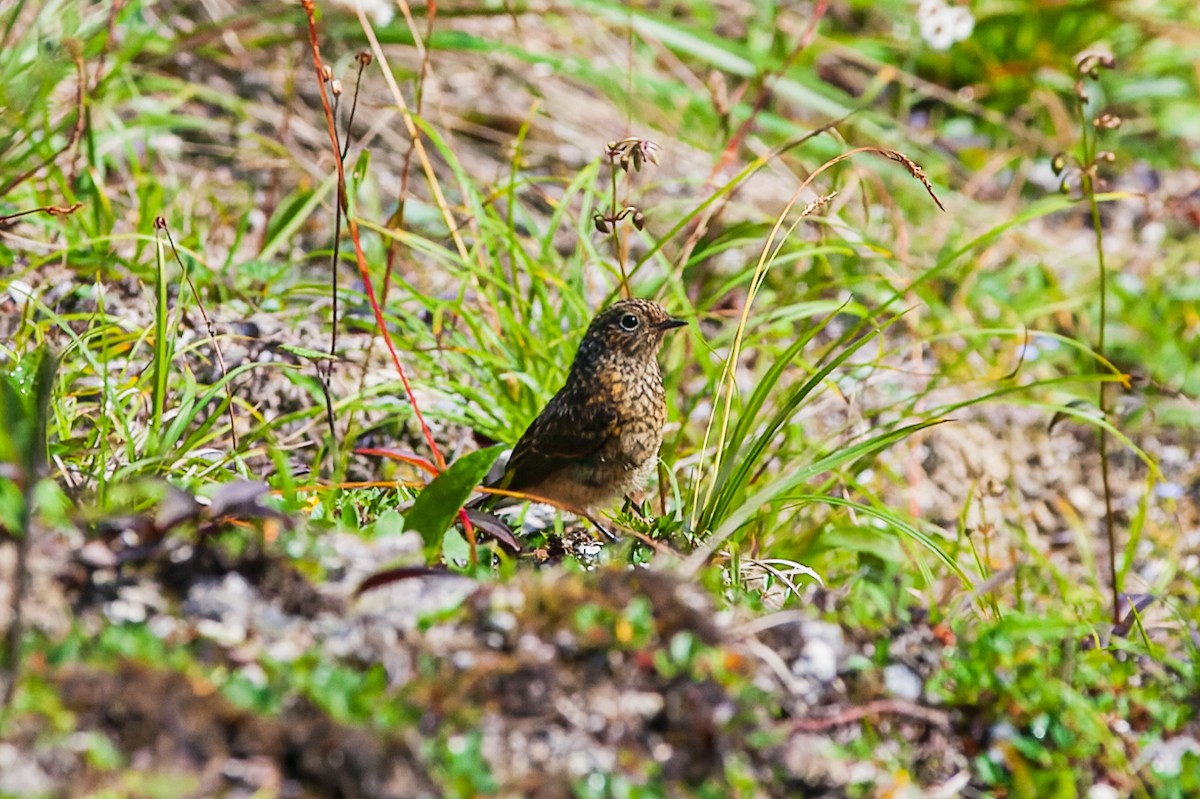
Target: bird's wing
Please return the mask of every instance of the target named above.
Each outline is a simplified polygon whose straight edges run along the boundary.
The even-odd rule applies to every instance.
[[[547,405],[525,432],[514,448],[504,475],[496,487],[517,491],[533,487],[555,472],[598,452],[617,430],[618,419],[612,403],[596,393],[582,394],[565,386]]]

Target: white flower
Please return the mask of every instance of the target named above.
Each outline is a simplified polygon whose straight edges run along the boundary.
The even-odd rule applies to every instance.
[[[957,5],[947,5],[945,0],[920,0],[916,11],[921,36],[932,49],[943,51],[949,49],[952,45],[969,37],[973,31],[974,19],[968,7]]]
[[[371,16],[376,26],[384,26],[391,22],[395,14],[395,5],[393,0],[335,0],[335,4],[352,11],[360,8],[367,14]]]

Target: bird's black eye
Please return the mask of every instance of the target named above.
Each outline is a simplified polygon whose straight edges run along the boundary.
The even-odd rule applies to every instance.
[[[620,320],[620,324],[623,329],[627,331],[635,331],[639,325],[639,321],[638,317],[632,314],[624,314]]]

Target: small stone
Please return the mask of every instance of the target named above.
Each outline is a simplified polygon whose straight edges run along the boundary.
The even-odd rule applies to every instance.
[[[899,663],[892,663],[885,667],[883,673],[885,685],[890,693],[899,698],[914,702],[918,701],[923,693],[923,682],[919,675],[906,665]]]
[[[98,540],[93,540],[86,544],[77,551],[76,556],[81,563],[92,568],[98,568],[111,569],[117,567],[117,559],[115,554],[107,544]]]
[[[50,776],[45,773],[35,759],[15,746],[7,743],[0,743],[0,794],[15,796],[27,796],[52,795],[55,791],[56,786]]]
[[[802,635],[806,639],[799,658],[792,664],[792,672],[798,677],[806,677],[824,683],[830,682],[837,677],[838,664],[844,645],[841,629],[835,625],[821,622],[810,622],[803,625]]]
[[[140,603],[118,598],[104,605],[103,611],[106,618],[114,624],[138,624],[146,621],[147,617],[146,607]]]
[[[1104,783],[1096,783],[1089,788],[1086,795],[1087,799],[1118,799],[1121,795],[1114,786]]]
[[[212,640],[225,647],[232,647],[242,643],[246,640],[247,632],[245,626],[237,622],[224,622],[211,619],[200,619],[196,624],[196,630],[199,635]]]

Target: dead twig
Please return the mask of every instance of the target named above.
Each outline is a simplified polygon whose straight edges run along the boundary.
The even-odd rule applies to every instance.
[[[885,699],[871,702],[865,705],[848,707],[827,716],[798,719],[792,725],[793,731],[810,733],[823,732],[870,718],[892,715],[905,717],[944,730],[950,730],[950,718],[948,713],[901,699]]]

